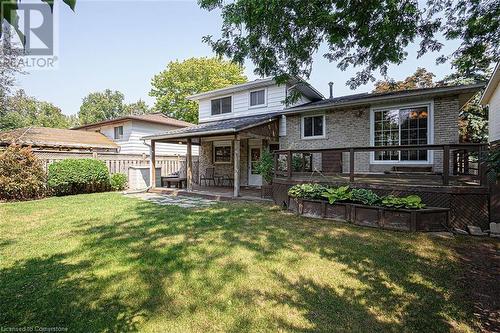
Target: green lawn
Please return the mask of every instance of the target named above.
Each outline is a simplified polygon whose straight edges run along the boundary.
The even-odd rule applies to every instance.
[[[275,331],[308,332],[416,332],[474,331],[476,327],[457,281],[460,274],[459,265],[451,246],[460,241],[441,239],[424,234],[397,233],[352,226],[336,222],[299,218],[268,205],[237,203],[223,203],[198,210],[158,205],[112,193],[53,198],[29,202],[0,204],[0,326],[68,327],[70,332],[138,331],[153,332],[216,332]]]

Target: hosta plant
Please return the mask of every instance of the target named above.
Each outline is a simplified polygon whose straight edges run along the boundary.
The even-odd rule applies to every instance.
[[[328,188],[322,193],[322,197],[326,198],[331,205],[337,201],[343,201],[350,200],[351,198],[351,194],[349,191],[349,186],[340,186],[342,187],[334,188]]]
[[[377,194],[372,191],[368,189],[353,189],[351,192],[351,197],[353,201],[362,203],[366,205],[373,205],[377,204],[380,200],[380,198]]]
[[[420,197],[416,195],[412,195],[405,197],[396,197],[392,195],[391,195],[384,197],[382,200],[382,205],[389,207],[399,208],[416,209],[420,209],[425,207],[425,203],[424,205]]]
[[[310,199],[322,199],[322,193],[326,190],[325,186],[318,184],[298,184],[291,187],[288,191],[288,195],[295,198]]]

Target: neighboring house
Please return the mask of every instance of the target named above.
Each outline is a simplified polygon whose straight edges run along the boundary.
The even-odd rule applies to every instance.
[[[481,100],[481,104],[484,106],[488,105],[489,109],[489,119],[488,123],[489,129],[489,142],[493,144],[498,144],[500,141],[500,89],[499,85],[500,81],[500,61],[496,66],[494,71],[482,96]]]
[[[208,168],[214,167],[216,174],[230,178],[239,173],[234,186],[237,195],[237,186],[261,186],[262,178],[255,171],[255,163],[259,160],[263,149],[278,150],[299,150],[400,145],[459,144],[459,112],[463,105],[485,85],[479,84],[430,88],[384,93],[364,93],[326,99],[307,83],[299,79],[292,80],[287,84],[277,85],[273,79],[264,79],[195,95],[188,98],[198,101],[200,124],[147,137],[158,142],[180,142],[200,145],[199,172],[202,176]],[[409,168],[431,172],[442,172],[443,151],[426,150],[356,152],[355,157],[355,172],[360,173],[381,173],[389,170]],[[349,173],[349,153],[329,153],[314,152],[302,156],[306,170],[327,173]],[[284,101],[292,89],[302,96],[294,105],[285,106]]]
[[[189,127],[194,124],[168,117],[160,113],[153,113],[151,114],[126,116],[110,120],[102,121],[97,123],[79,126],[72,129],[77,130],[101,133],[114,142],[119,145],[121,154],[149,154],[149,140],[142,140],[142,137],[171,130]],[[186,155],[186,147],[182,145],[169,143],[165,144],[163,143],[156,146],[156,153],[159,155]],[[197,155],[198,151],[194,149],[193,154]]]
[[[0,132],[0,147],[5,147],[13,143],[25,146],[30,146],[35,150],[48,150],[56,152],[83,152],[87,151],[98,152],[116,152],[120,149],[118,145],[101,133],[89,132],[85,131],[39,127],[22,128]]]

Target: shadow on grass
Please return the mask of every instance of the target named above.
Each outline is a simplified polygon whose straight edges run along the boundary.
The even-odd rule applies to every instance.
[[[195,316],[202,309],[215,309],[222,313],[229,311],[228,300],[218,296],[221,290],[238,279],[246,278],[249,270],[248,263],[233,260],[233,254],[242,249],[252,255],[252,265],[261,265],[273,281],[280,285],[281,291],[260,290],[258,286],[233,292],[231,298],[248,308],[258,308],[261,302],[269,302],[301,313],[307,326],[269,314],[263,324],[244,314],[235,316],[229,331],[252,331],[256,326],[270,330],[282,330],[302,332],[361,331],[423,331],[446,332],[451,329],[450,320],[464,321],[465,314],[449,277],[453,270],[444,250],[431,257],[420,255],[410,244],[418,240],[418,236],[344,226],[331,222],[297,218],[269,207],[255,204],[241,205],[222,205],[196,210],[138,202],[117,217],[113,223],[100,224],[93,220],[82,218],[74,231],[75,235],[84,235],[84,240],[77,251],[45,258],[32,259],[0,271],[0,295],[3,300],[0,306],[0,319],[3,326],[61,326],[83,331],[136,331],[141,323],[159,314],[172,321],[186,312]],[[358,281],[363,286],[354,288],[347,283],[329,284],[292,270],[307,255],[317,256],[326,264],[341,264],[342,274]],[[96,270],[103,269],[110,264],[130,268],[138,279],[142,297],[135,302],[128,301],[119,293],[106,292],[111,286],[115,286],[123,273],[114,273],[109,276],[93,275]],[[181,302],[178,289],[170,289],[180,281],[187,292],[196,293],[196,300]],[[290,268],[284,273],[276,269],[276,265]],[[284,252],[295,254],[284,258],[279,255]]]

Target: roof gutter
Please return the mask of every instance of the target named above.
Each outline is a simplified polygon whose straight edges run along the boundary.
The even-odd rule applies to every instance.
[[[401,95],[381,96],[368,97],[363,99],[352,101],[312,106],[308,106],[296,107],[284,110],[281,114],[287,115],[300,113],[306,111],[315,111],[327,109],[341,108],[346,107],[357,106],[380,102],[387,102],[394,100],[405,98],[415,98],[425,96],[430,96],[438,94],[453,93],[463,92],[463,93],[477,90],[485,86],[481,83],[465,87],[447,88],[444,87],[440,89],[431,91],[413,92],[410,91],[406,94]]]

